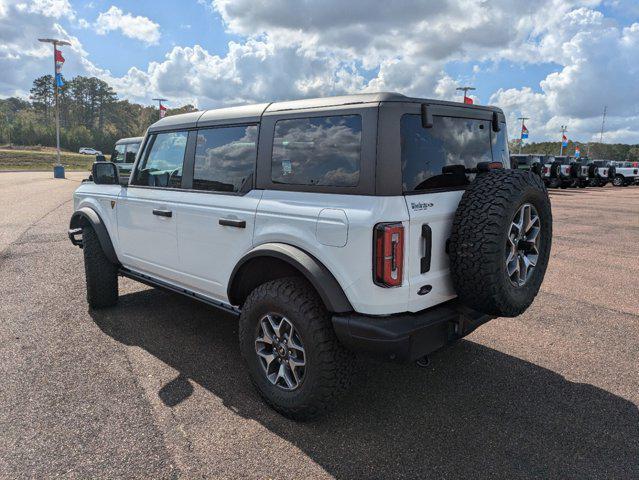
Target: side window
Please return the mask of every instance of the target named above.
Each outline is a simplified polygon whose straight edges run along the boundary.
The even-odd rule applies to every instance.
[[[299,185],[337,186],[356,186],[359,180],[361,148],[362,120],[360,115],[343,115],[280,120],[276,122],[273,145],[271,172],[272,182],[277,183]]]
[[[469,181],[462,168],[452,169],[445,167],[458,166],[466,168],[474,168],[479,162],[492,162],[491,140],[490,136],[491,122],[486,120],[433,116],[433,128],[422,128],[421,115],[407,114],[401,117],[401,151],[403,192],[410,192],[436,188],[447,188],[465,186]]]
[[[251,184],[256,161],[258,129],[257,125],[204,129],[198,130],[194,164],[193,189],[223,192],[237,192],[242,191],[244,187]]]
[[[185,130],[176,132],[171,132],[155,134],[151,140],[150,147],[148,152],[138,168],[135,175],[132,184],[137,185],[163,187],[179,188],[181,184],[183,163],[188,134]]]
[[[125,163],[134,163],[135,159],[135,157],[139,149],[140,145],[141,144],[135,143],[131,143],[133,144],[127,144],[126,146]]]
[[[115,145],[115,147],[111,157],[111,161],[114,163],[121,163],[124,161],[125,157],[125,151],[126,145],[122,144],[118,145]]]
[[[497,162],[501,162],[506,169],[511,168],[508,145],[506,125],[505,123],[500,123],[500,132],[493,132],[491,127],[492,156],[493,161]],[[529,165],[535,161],[540,161],[536,158],[526,163]]]

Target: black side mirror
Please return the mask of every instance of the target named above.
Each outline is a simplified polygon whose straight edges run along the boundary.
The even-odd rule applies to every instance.
[[[492,117],[492,128],[493,132],[499,132],[501,129],[499,122],[499,117],[497,113],[498,112],[493,112]]]
[[[114,163],[108,162],[96,161],[92,167],[92,174],[93,180],[95,184],[114,185],[120,184],[119,177],[118,168]]]
[[[106,157],[104,155],[100,154],[99,154],[97,155],[96,156],[96,162],[106,162]]]

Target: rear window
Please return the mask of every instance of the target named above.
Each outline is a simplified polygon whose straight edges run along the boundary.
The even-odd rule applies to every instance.
[[[333,186],[345,187],[356,186],[359,182],[361,147],[362,121],[360,115],[314,117],[280,120],[276,122],[273,145],[271,176],[274,183],[302,185]]]
[[[422,128],[421,115],[407,114],[401,117],[401,148],[403,192],[411,192],[432,189],[465,186],[469,181],[468,176],[457,172],[451,173],[443,171],[445,167],[456,165],[472,168],[481,162],[501,161],[506,167],[510,166],[505,125],[491,137],[491,122],[486,120],[433,116],[433,128]]]

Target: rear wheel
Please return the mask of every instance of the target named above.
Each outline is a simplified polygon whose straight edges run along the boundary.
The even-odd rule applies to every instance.
[[[479,175],[466,190],[455,214],[449,248],[451,274],[456,292],[463,303],[477,310],[491,315],[512,317],[520,314],[527,309],[537,294],[544,277],[551,248],[552,226],[551,207],[546,188],[535,174],[508,170],[501,170]]]
[[[621,175],[617,175],[613,178],[612,183],[613,185],[617,187],[624,186],[625,180],[623,176]]]
[[[339,396],[349,385],[356,358],[338,342],[333,329],[329,314],[314,289],[303,278],[289,277],[268,282],[257,287],[248,297],[242,309],[239,332],[241,353],[245,361],[252,381],[260,394],[270,406],[282,414],[296,420],[310,420],[327,412],[337,403]]]
[[[95,230],[90,226],[84,226],[82,234],[86,284],[87,292],[87,300],[90,308],[95,309],[103,308],[112,306],[116,304],[118,299],[118,268],[105,255]]]

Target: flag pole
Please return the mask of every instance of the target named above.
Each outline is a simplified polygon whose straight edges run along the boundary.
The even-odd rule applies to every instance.
[[[530,118],[531,117],[519,117],[518,120],[521,120],[521,130],[520,135],[519,154],[522,154],[523,138],[524,122]]]
[[[38,40],[44,43],[51,43],[53,46],[54,76],[53,74],[54,92],[54,100],[55,104],[54,108],[55,114],[56,140],[56,166],[61,166],[60,145],[60,130],[59,107],[58,96],[59,92],[57,79],[56,64],[57,45],[71,45],[69,41],[45,38],[44,38]]]
[[[561,127],[561,132],[562,136],[561,137],[560,156],[563,156],[563,145],[564,141],[563,138],[567,130],[567,126],[563,125]]]

